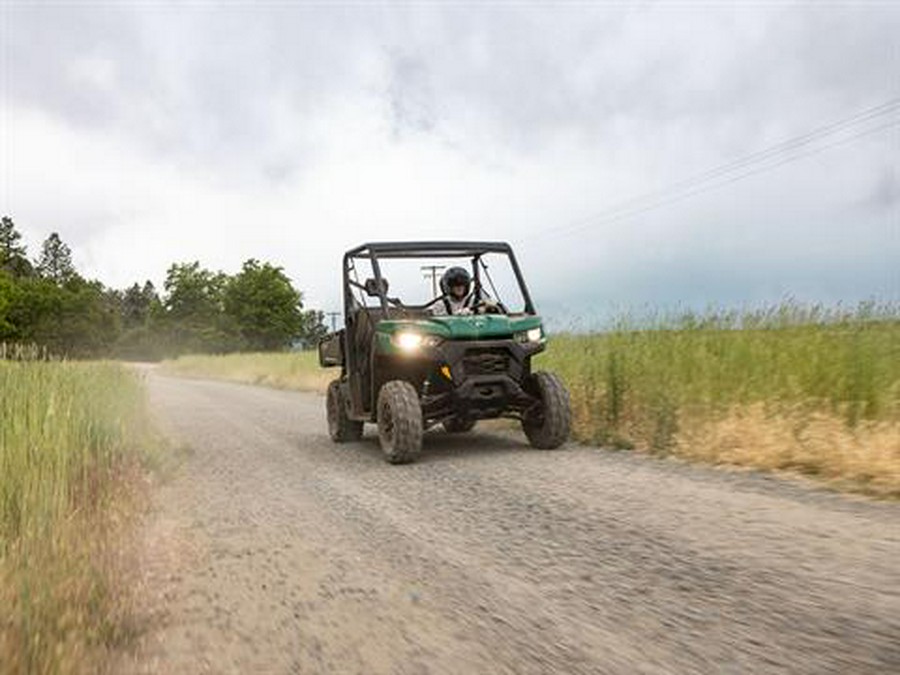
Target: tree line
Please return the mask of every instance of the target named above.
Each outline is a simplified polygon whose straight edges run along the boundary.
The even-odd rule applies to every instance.
[[[100,281],[84,278],[74,267],[70,249],[55,232],[43,242],[39,255],[32,260],[11,217],[0,218],[0,342],[36,345],[55,355],[76,358],[110,357],[154,360],[186,353],[224,353],[236,351],[268,351],[310,345],[327,332],[322,311],[304,309],[301,295],[281,268],[252,258],[246,261],[238,273],[231,275],[202,268],[199,262],[174,263],[168,269],[162,293],[149,281],[120,290],[105,287]]]

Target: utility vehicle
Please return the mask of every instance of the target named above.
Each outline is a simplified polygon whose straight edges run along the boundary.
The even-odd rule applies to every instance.
[[[449,433],[469,432],[478,420],[506,417],[519,420],[532,447],[554,450],[568,439],[571,417],[568,391],[556,374],[532,370],[532,357],[545,349],[547,339],[510,245],[499,242],[404,242],[362,244],[343,255],[344,328],[326,336],[319,344],[320,365],[342,368],[340,376],[329,384],[326,403],[329,434],[336,443],[360,440],[365,422],[377,423],[380,445],[388,462],[396,464],[411,462],[420,454],[424,430],[439,424]],[[437,315],[446,295],[437,285],[438,273],[449,265],[460,265],[471,271],[471,304],[465,315]],[[414,290],[401,298],[392,293],[387,272],[393,264],[392,279]]]

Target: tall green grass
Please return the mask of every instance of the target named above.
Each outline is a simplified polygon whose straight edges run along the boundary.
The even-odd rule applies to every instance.
[[[121,638],[122,625],[116,618],[120,608],[111,567],[116,557],[114,549],[136,465],[147,447],[148,433],[144,391],[136,373],[112,364],[0,360],[0,607],[0,670],[7,672],[89,672],[100,666],[95,657]]]
[[[753,313],[715,313],[656,319],[646,326],[623,321],[616,329],[597,335],[557,335],[535,366],[560,372],[571,390],[575,415],[575,433],[579,440],[766,468],[783,468],[854,483],[857,488],[892,495],[900,494],[900,312],[896,306],[863,306],[854,310],[831,310],[787,305]]]

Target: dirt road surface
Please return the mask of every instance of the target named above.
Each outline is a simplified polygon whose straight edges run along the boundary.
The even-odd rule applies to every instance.
[[[152,404],[168,434],[191,450],[175,477],[160,487],[144,536],[144,591],[149,627],[121,672],[170,673],[838,673],[900,673],[900,506],[853,499],[755,474],[738,474],[572,445],[553,453],[529,449],[519,434],[483,431],[459,437],[431,431],[420,463],[398,467],[385,464],[371,429],[362,442],[337,446],[328,439],[321,396],[213,382],[172,379],[148,373]]]

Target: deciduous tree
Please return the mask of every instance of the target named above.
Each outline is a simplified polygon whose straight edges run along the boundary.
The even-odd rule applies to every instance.
[[[164,286],[166,294],[163,304],[165,325],[170,340],[178,351],[213,352],[229,351],[234,345],[226,325],[223,309],[223,291],[228,277],[219,271],[215,273],[200,267],[199,261],[189,263],[173,264],[168,271]]]
[[[328,334],[329,330],[325,323],[325,315],[323,311],[317,310],[308,310],[303,313],[303,323],[302,338],[305,346],[310,347],[317,345],[320,340]]]
[[[281,268],[249,258],[243,265],[242,270],[228,281],[224,295],[224,307],[232,325],[240,337],[243,348],[253,350],[274,350],[288,347],[302,334],[304,326],[301,293],[295,289]]]

